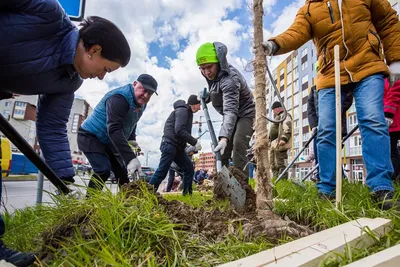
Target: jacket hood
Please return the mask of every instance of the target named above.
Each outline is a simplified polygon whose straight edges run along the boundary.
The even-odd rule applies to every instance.
[[[227,55],[228,50],[225,44],[224,44],[220,42],[215,42],[213,43],[216,50],[216,51],[220,66],[220,70],[225,72],[228,73],[229,71],[229,65],[226,57]]]
[[[181,108],[188,108],[188,106],[184,100],[177,100],[173,105],[174,109]]]

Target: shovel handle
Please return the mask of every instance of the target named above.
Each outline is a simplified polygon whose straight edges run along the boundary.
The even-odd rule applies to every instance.
[[[202,97],[201,98],[201,102],[203,110],[206,120],[211,139],[214,147],[215,147],[218,145],[218,141],[212,124],[205,99],[207,95],[207,88],[204,88]],[[216,156],[217,170],[219,172],[222,166],[222,158],[220,152],[218,151],[219,152],[214,152]]]

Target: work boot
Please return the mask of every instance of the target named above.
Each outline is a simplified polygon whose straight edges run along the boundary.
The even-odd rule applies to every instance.
[[[17,267],[26,267],[30,266],[34,263],[36,259],[34,255],[29,253],[25,253],[16,251],[9,248],[5,247],[4,243],[0,240],[0,261],[3,260],[16,266]]]
[[[393,191],[385,190],[380,190],[378,191],[377,191],[372,194],[373,200],[378,203],[379,208],[383,210],[388,210],[394,208],[398,211],[400,211],[400,201],[398,200],[394,200],[393,197]]]

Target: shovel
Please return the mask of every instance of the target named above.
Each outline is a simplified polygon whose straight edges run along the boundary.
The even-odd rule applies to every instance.
[[[229,198],[231,203],[239,210],[244,208],[246,199],[246,192],[241,185],[233,175],[232,176],[226,166],[222,166],[222,159],[221,154],[218,150],[218,152],[214,152],[216,159],[216,168],[218,175],[219,182],[223,191]],[[203,94],[201,98],[202,109],[203,109],[207,123],[208,128],[212,141],[213,146],[215,147],[219,144],[211,121],[206,102],[205,98],[207,93],[207,88],[204,88]]]

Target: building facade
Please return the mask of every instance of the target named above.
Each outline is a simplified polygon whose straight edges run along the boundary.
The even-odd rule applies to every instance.
[[[24,95],[10,99],[0,100],[0,114],[4,116],[10,123],[25,139],[34,149],[38,153],[40,153],[40,147],[36,135],[36,107],[38,99],[38,96],[28,96]],[[85,100],[76,98],[75,97],[67,126],[67,130],[70,146],[72,159],[75,161],[86,161],[83,154],[79,151],[77,143],[77,131],[84,120],[93,110]],[[13,152],[19,152],[19,151],[12,143],[12,148]]]
[[[292,148],[288,152],[288,164],[297,155],[311,136],[311,130],[309,126],[307,112],[307,106],[308,96],[310,89],[315,83],[316,74],[315,69],[315,63],[317,59],[315,46],[309,41],[297,50],[293,52],[272,71],[274,82],[277,87],[286,108],[293,120],[292,127]],[[343,162],[346,175],[351,179],[364,180],[366,173],[363,162],[361,151],[361,137],[359,131],[356,131],[345,143],[343,151]],[[307,162],[307,158],[313,151],[311,145],[306,148],[302,154],[296,161],[290,172],[290,176],[301,180],[312,168],[312,164]],[[357,118],[355,110],[354,102],[347,114],[347,127],[349,132],[357,123]],[[268,105],[272,105],[273,102],[278,100],[277,96],[271,83],[267,84]],[[272,112],[269,116],[272,117]]]
[[[205,153],[200,153],[196,161],[195,162],[195,170],[207,170],[209,174],[214,173],[216,170],[216,165],[215,157],[213,153],[214,152],[207,152]]]
[[[32,147],[38,147],[36,135],[36,108],[38,97],[39,96],[23,95],[10,99],[0,100],[0,114],[4,116],[9,122],[21,135]],[[19,152],[19,151],[12,143],[12,148],[13,152]]]
[[[72,106],[70,115],[67,127],[69,143],[70,143],[71,155],[72,159],[74,163],[86,163],[87,160],[83,153],[79,150],[77,142],[77,136],[78,130],[85,119],[91,114],[93,110],[91,106],[83,99],[75,98]]]

